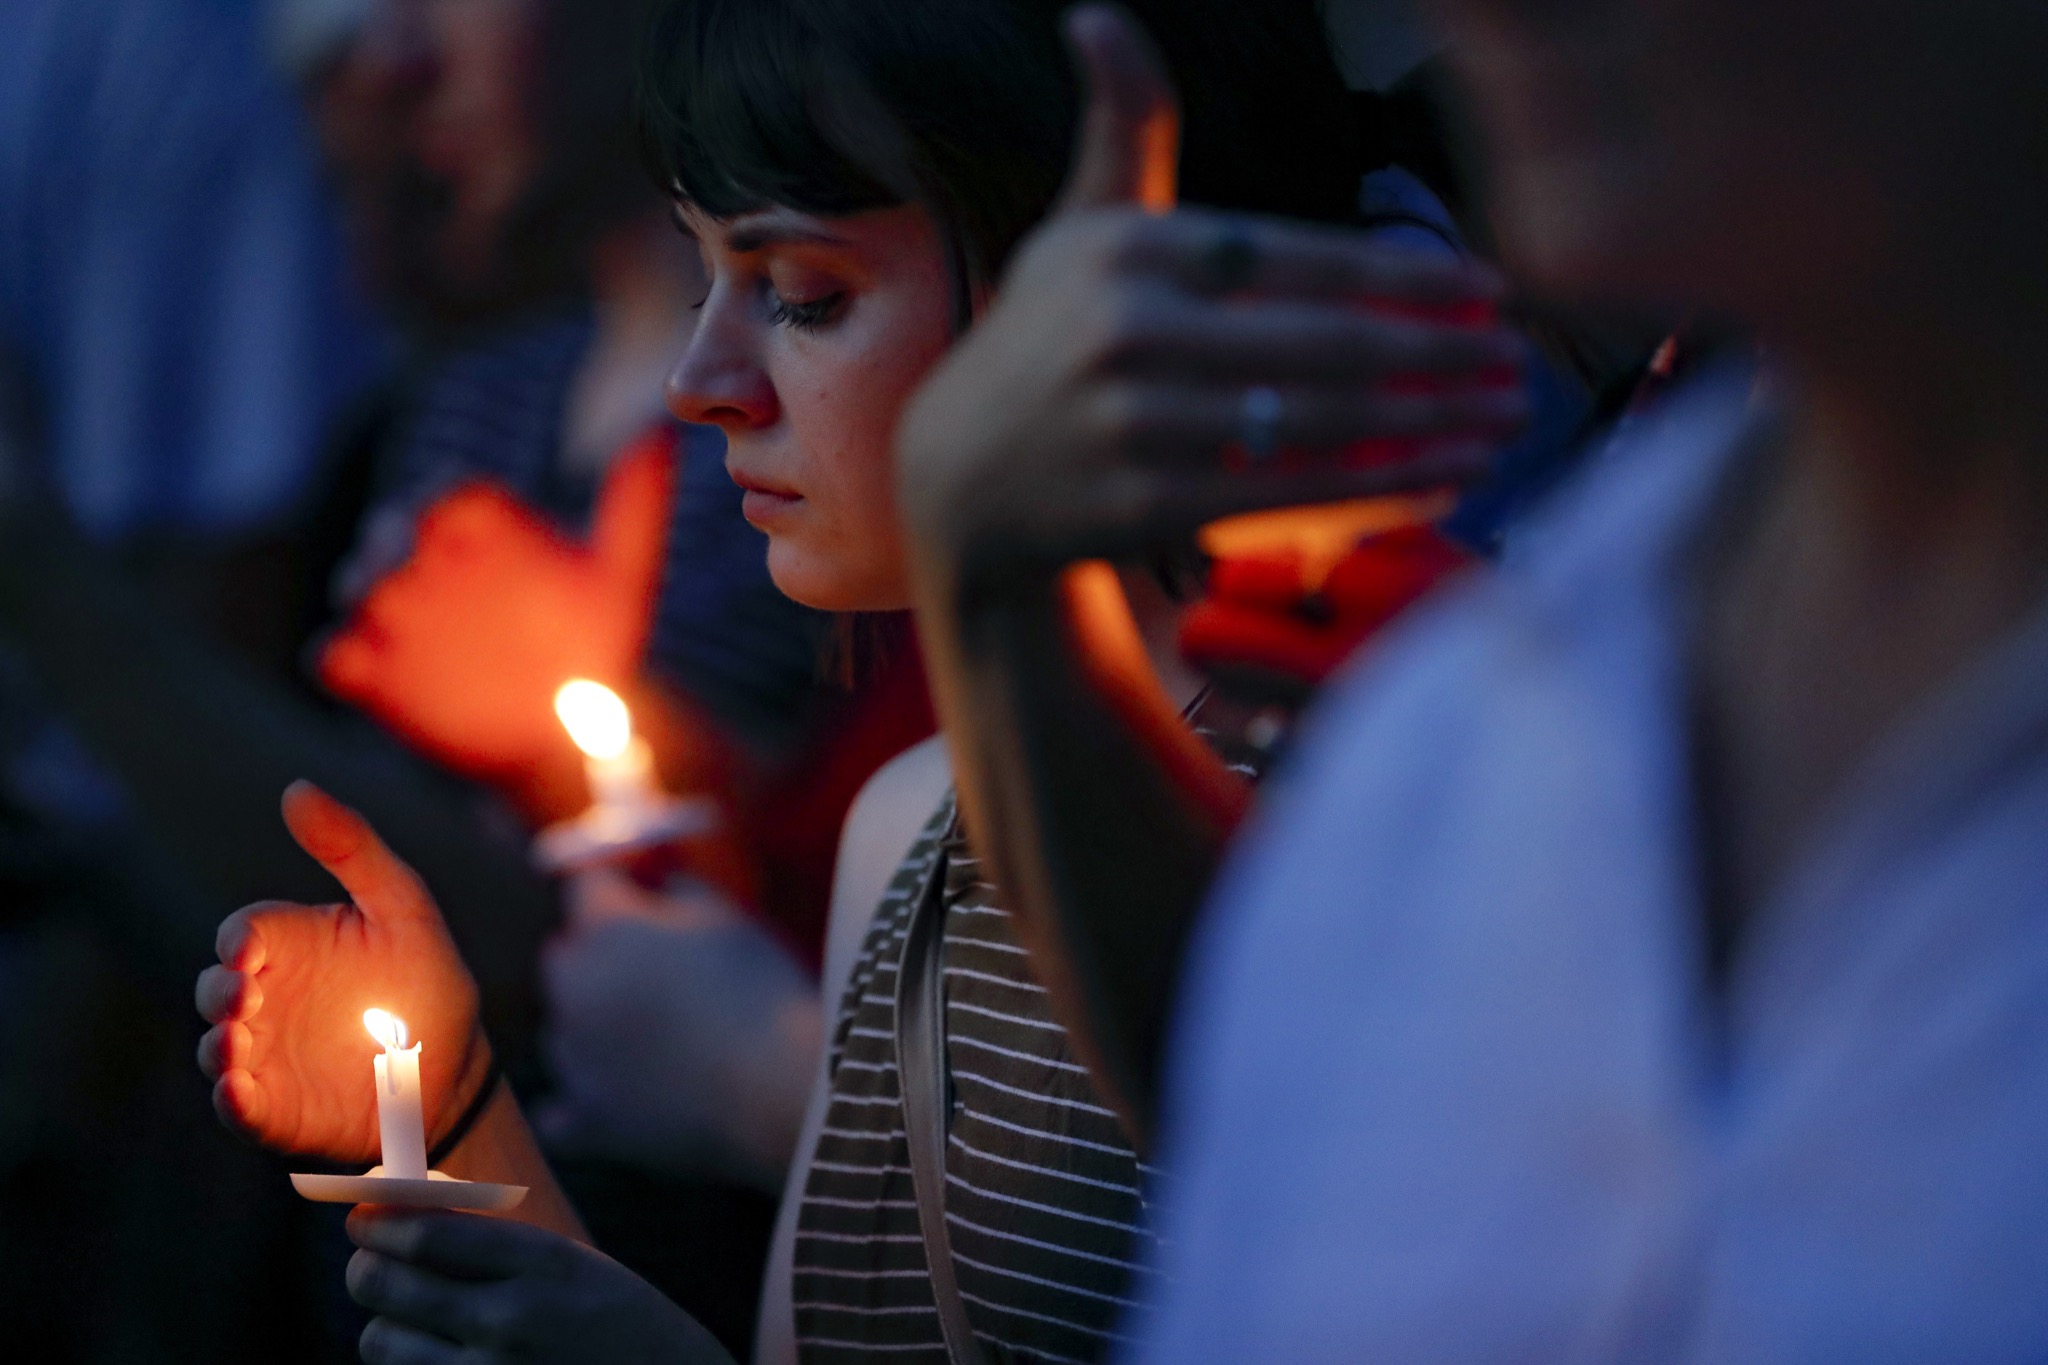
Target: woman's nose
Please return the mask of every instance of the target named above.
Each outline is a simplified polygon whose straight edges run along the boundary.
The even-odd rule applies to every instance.
[[[684,353],[666,380],[665,393],[668,410],[681,421],[720,427],[729,434],[773,425],[779,415],[779,405],[773,384],[749,349],[730,333],[724,321],[707,307]]]

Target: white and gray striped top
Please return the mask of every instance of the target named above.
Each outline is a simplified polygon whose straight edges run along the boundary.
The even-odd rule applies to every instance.
[[[831,1098],[799,1212],[793,1284],[797,1342],[803,1362],[945,1359],[919,1228],[897,1079],[894,999],[906,929],[928,879],[943,858],[946,913],[943,947],[948,1068],[952,1086],[946,1205],[957,1278],[975,1331],[991,1361],[1097,1361],[1111,1354],[1133,1312],[1142,1313],[1153,1239],[1147,1191],[1160,1177],[1141,1162],[1074,1055],[1002,907],[957,828],[950,797],[922,832],[892,880],[851,974],[832,1040]]]

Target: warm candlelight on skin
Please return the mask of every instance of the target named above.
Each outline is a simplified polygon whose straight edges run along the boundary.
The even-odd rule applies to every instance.
[[[381,1149],[381,1174],[388,1178],[427,1179],[428,1173],[424,1135],[419,1043],[407,1046],[408,1033],[404,1021],[382,1009],[374,1008],[364,1011],[363,1026],[386,1050],[374,1060]]]

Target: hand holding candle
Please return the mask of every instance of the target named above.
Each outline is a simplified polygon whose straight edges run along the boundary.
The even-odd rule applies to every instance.
[[[301,1195],[313,1201],[499,1211],[518,1205],[527,1192],[527,1186],[463,1180],[429,1168],[424,1135],[423,1090],[420,1075],[421,1044],[408,1045],[405,1023],[387,1011],[372,1007],[362,1015],[366,1030],[385,1047],[373,1065],[381,1152],[380,1164],[361,1176],[310,1172],[293,1172],[291,1182]],[[468,1120],[458,1120],[458,1130],[466,1131]],[[490,1079],[484,1081],[487,1091],[496,1088]]]
[[[285,818],[299,844],[336,876],[352,899],[344,904],[313,907],[270,902],[246,908],[224,921],[218,937],[219,964],[203,973],[196,988],[199,1011],[213,1026],[199,1045],[200,1068],[215,1081],[214,1102],[224,1121],[271,1148],[367,1167],[378,1158],[380,1129],[363,1019],[366,1004],[400,1013],[418,1047],[422,1139],[431,1144],[462,1112],[490,1070],[490,1053],[478,1024],[476,988],[424,887],[355,813],[303,783],[285,795]]]

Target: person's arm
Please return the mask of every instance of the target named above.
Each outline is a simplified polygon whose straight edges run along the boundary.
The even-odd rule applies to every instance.
[[[929,575],[921,599],[922,638],[952,755],[967,828],[1012,900],[1018,931],[1081,1056],[1141,1147],[1151,1134],[1159,1060],[1186,933],[1228,839],[1250,803],[1249,784],[1227,769],[1189,726],[1153,671],[1115,573],[1099,563],[1044,577],[1023,572],[975,599]]]
[[[507,1216],[589,1245],[593,1240],[554,1175],[511,1088],[501,1080],[475,1125],[444,1161],[440,1169],[455,1179],[527,1186],[528,1194]]]
[[[954,351],[916,400],[899,434],[899,488],[910,533],[920,632],[971,835],[1012,898],[1019,930],[1076,1046],[1142,1143],[1152,1124],[1160,1049],[1186,932],[1250,793],[1186,726],[1154,674],[1111,576],[1076,561],[1158,547],[1227,512],[1427,488],[1475,471],[1495,430],[1519,419],[1521,395],[1494,377],[1520,353],[1513,339],[1490,327],[1424,322],[1414,312],[1486,300],[1496,287],[1487,273],[1450,260],[1391,252],[1360,235],[1195,212],[1166,213],[1174,154],[1172,93],[1138,36],[1111,14],[1082,11],[1070,26],[1092,88],[1081,148],[1062,211],[1022,247],[990,313]],[[1282,398],[1274,469],[1225,471],[1221,456],[1242,434],[1244,393],[1263,388]],[[1335,456],[1392,438],[1411,443],[1416,455],[1395,466],[1348,468]],[[1421,371],[1440,381],[1421,392],[1386,381]],[[1226,249],[1233,283],[1211,283]],[[1412,306],[1405,317],[1366,300]]]

